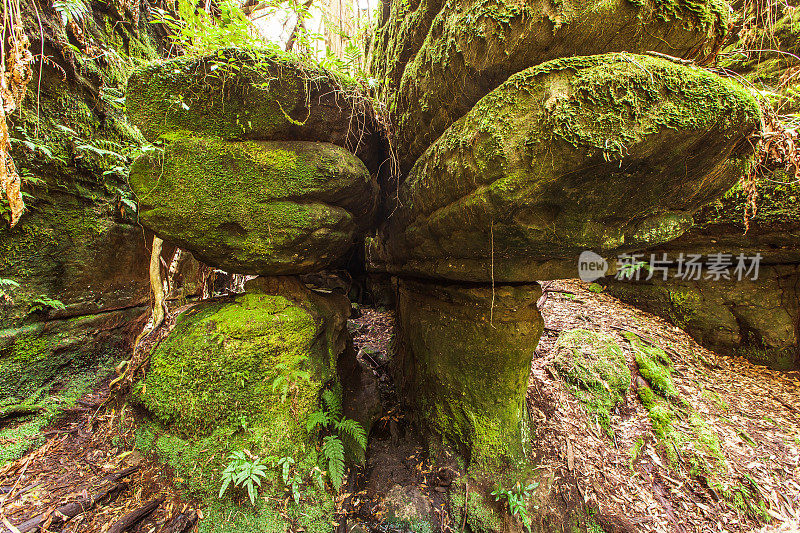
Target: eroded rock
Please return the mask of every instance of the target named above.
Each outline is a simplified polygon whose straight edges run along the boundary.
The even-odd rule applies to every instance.
[[[468,112],[476,102],[517,72],[556,58],[624,51],[636,53],[653,51],[679,57],[701,57],[726,35],[730,8],[721,0],[679,1],[611,1],[579,0],[567,2],[529,2],[518,0],[510,2],[493,1],[392,3],[392,12],[378,28],[376,50],[384,55],[383,60],[373,62],[373,73],[386,83],[386,94],[396,131],[398,156],[403,170],[408,170],[417,158],[453,123]]]
[[[126,100],[127,111],[131,121],[137,125],[148,140],[178,132],[187,132],[229,140],[299,140],[327,142],[344,147],[360,156],[374,170],[383,159],[380,139],[371,106],[353,84],[326,71],[302,65],[267,51],[236,49],[228,49],[202,57],[181,57],[147,66],[135,71],[129,79]]]
[[[154,151],[141,156],[132,167],[130,182],[139,202],[141,223],[163,238],[191,251],[200,261],[237,273],[276,275],[308,273],[320,270],[340,259],[372,222],[377,196],[377,184],[361,161],[345,149],[329,143],[293,141],[222,141],[214,137],[175,137],[161,153]]]
[[[424,427],[443,438],[476,464],[523,457],[529,436],[525,399],[531,360],[543,326],[536,302],[541,292],[538,285],[447,285],[419,281],[399,280],[398,319],[399,335],[396,379],[402,380],[401,387],[406,399],[414,408]]]
[[[417,162],[400,188],[397,208],[368,247],[367,258],[373,269],[409,275],[484,282],[513,282],[575,276],[579,252],[588,249],[610,254],[676,239],[692,224],[692,212],[725,192],[736,182],[750,159],[753,147],[745,139],[759,124],[761,114],[754,99],[738,85],[706,71],[647,56],[610,54],[555,60],[518,73],[477,103],[473,109],[444,133]]]

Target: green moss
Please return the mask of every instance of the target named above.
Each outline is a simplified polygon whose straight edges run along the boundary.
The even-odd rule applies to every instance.
[[[234,272],[277,274],[317,271],[338,259],[351,247],[357,232],[364,231],[372,221],[377,193],[377,185],[361,161],[346,150],[331,144],[304,142],[230,142],[212,138],[171,134],[169,144],[162,153],[152,152],[141,157],[132,167],[130,183],[139,201],[141,222],[167,239],[192,251],[199,259]]]
[[[350,306],[344,297],[315,295],[291,278],[262,278],[247,283],[247,292],[233,301],[201,304],[181,315],[169,336],[154,350],[146,377],[134,387],[135,396],[154,416],[145,420],[136,434],[136,447],[156,454],[174,468],[186,495],[203,501],[205,517],[199,531],[221,533],[248,531],[283,533],[287,527],[303,527],[307,532],[328,533],[335,506],[331,494],[312,483],[312,470],[322,463],[316,436],[305,429],[309,414],[317,408],[321,389],[334,378],[337,358],[344,349],[345,314]],[[252,507],[246,496],[232,489],[219,501],[221,474],[232,451],[247,449],[272,466],[259,491],[257,505]],[[294,458],[293,473],[302,478],[300,505],[289,499],[275,463],[282,457]],[[274,387],[277,377],[291,380],[287,399],[281,399],[281,387]]]
[[[595,417],[610,437],[614,435],[610,426],[611,410],[623,399],[631,383],[631,374],[626,362],[622,349],[613,337],[603,333],[580,329],[576,329],[561,333],[555,346],[556,354],[554,361],[555,367],[569,385],[571,391],[582,403],[591,417]]]
[[[203,57],[184,56],[167,61],[156,62],[136,70],[130,77],[126,102],[130,118],[151,141],[166,133],[189,130],[201,134],[230,140],[248,138],[265,139],[298,138],[298,131],[304,132],[299,138],[325,140],[345,126],[354,102],[354,87],[351,81],[324,70],[299,63],[297,59],[277,55],[269,50],[244,50],[231,48]],[[310,101],[332,100],[332,92],[340,93],[339,106],[307,105]]]
[[[328,353],[328,347],[317,340],[322,332],[317,322],[319,315],[293,303],[284,297],[264,294],[245,294],[232,303],[209,304],[195,307],[180,317],[171,335],[161,343],[152,356],[149,370],[139,389],[139,396],[147,408],[163,422],[184,434],[205,435],[215,427],[236,426],[240,416],[246,416],[250,425],[265,428],[264,440],[280,443],[280,453],[291,453],[292,444],[307,438],[304,417],[289,424],[273,422],[277,420],[292,421],[300,413],[309,413],[315,408],[322,386],[332,378],[337,353]],[[281,402],[279,391],[272,391],[272,382],[284,372],[288,375],[300,371],[312,371],[313,377],[291,401]]]
[[[542,326],[541,317],[533,304],[540,293],[538,286],[528,285],[497,287],[445,285],[402,280],[398,310],[402,336],[401,373],[405,380],[403,387],[427,429],[449,441],[471,464],[491,463],[501,469],[504,462],[516,463],[527,459],[527,446],[530,438],[525,398],[532,355],[531,347],[538,341]]]
[[[34,404],[43,406],[43,410],[37,414],[26,417],[22,417],[10,423],[0,430],[0,440],[3,444],[0,448],[0,467],[9,462],[16,460],[29,450],[38,446],[45,440],[40,434],[50,423],[54,421],[62,414],[64,410],[74,406],[79,398],[98,380],[98,376],[103,375],[109,371],[103,367],[78,373],[74,369],[62,384],[62,388],[52,394],[42,388],[36,390],[29,394],[23,389],[16,390],[15,401],[28,405]],[[0,365],[0,376],[6,371]]]
[[[675,418],[675,414],[667,402],[661,398],[654,394],[653,390],[646,386],[639,386],[637,390],[639,397],[647,411],[653,427],[654,433],[661,439],[668,440],[671,436],[673,432],[673,422]]]
[[[640,373],[654,389],[669,399],[679,401],[680,397],[672,379],[673,366],[671,360],[665,351],[660,348],[645,342],[635,334],[628,332],[622,333],[632,346],[638,367]]]

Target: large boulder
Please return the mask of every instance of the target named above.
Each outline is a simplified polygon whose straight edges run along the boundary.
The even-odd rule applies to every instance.
[[[201,261],[237,273],[276,275],[307,273],[320,270],[342,257],[372,222],[377,196],[377,184],[361,161],[345,149],[330,143],[298,141],[228,141],[206,137],[175,136],[162,152],[152,151],[139,158],[131,169],[130,184],[138,198],[141,222],[161,237],[189,250]]]
[[[635,53],[653,51],[679,57],[702,57],[724,38],[728,25],[730,7],[722,0],[703,0],[699,2],[676,2],[615,0],[607,2],[588,0],[527,2],[523,0],[508,2],[470,0],[466,2],[392,2],[392,13],[381,20],[376,41],[377,52],[386,55],[373,61],[373,74],[383,80],[397,140],[396,146],[402,169],[407,171],[418,157],[454,122],[469,111],[476,102],[517,72],[555,58],[623,51]]]
[[[156,419],[185,436],[204,436],[221,427],[237,426],[243,416],[249,425],[263,427],[273,435],[263,441],[283,451],[292,452],[287,443],[301,439],[308,440],[306,421],[309,414],[316,409],[322,387],[334,378],[338,357],[345,350],[347,337],[346,322],[350,306],[345,296],[315,294],[293,277],[256,278],[246,284],[247,291],[232,302],[219,301],[199,304],[180,316],[173,331],[152,353],[149,369],[137,388],[137,397]],[[282,386],[272,387],[279,376],[299,376],[299,372],[308,372],[308,379],[292,378],[296,393],[290,401],[281,400]]]
[[[760,124],[760,110],[751,95],[737,84],[700,69],[657,58],[614,53],[605,55],[554,60],[518,73],[477,103],[473,109],[444,133],[417,162],[400,188],[397,208],[368,246],[367,256],[372,268],[401,274],[483,282],[513,282],[574,276],[578,255],[586,248],[610,254],[676,239],[692,224],[692,212],[727,191],[745,170],[753,150],[746,137]]]
[[[529,431],[525,398],[533,353],[544,325],[535,303],[541,294],[539,285],[444,285],[431,282],[400,280],[398,291],[398,341],[397,373],[405,399],[414,409],[424,428],[441,437],[476,465],[499,464],[518,461],[526,456]]]
[[[184,490],[205,501],[204,512],[209,524],[221,524],[235,517],[237,527],[267,533],[283,533],[291,527],[301,527],[310,533],[329,533],[335,509],[332,493],[324,483],[328,464],[318,445],[319,431],[308,426],[311,415],[318,410],[324,390],[341,400],[341,389],[335,386],[337,361],[348,345],[346,321],[351,303],[343,295],[314,293],[293,277],[258,278],[246,283],[246,292],[233,300],[202,302],[179,316],[169,335],[153,350],[145,377],[134,385],[134,396],[149,412],[137,432],[137,446],[155,452],[175,469]],[[252,504],[236,505],[248,496],[232,486],[220,496],[221,478],[233,452],[243,453],[248,461],[259,460],[264,472]]]
[[[148,140],[154,141],[163,135],[178,132],[188,132],[230,140],[299,140],[329,142],[344,147],[359,155],[374,171],[383,159],[375,118],[368,100],[352,82],[321,69],[309,67],[267,51],[243,49],[227,49],[202,57],[186,56],[151,64],[134,71],[128,82],[126,108],[131,121],[137,125]]]

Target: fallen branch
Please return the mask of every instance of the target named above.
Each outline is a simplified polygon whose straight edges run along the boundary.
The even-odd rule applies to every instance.
[[[191,529],[197,521],[198,517],[196,510],[188,513],[180,513],[174,518],[162,529],[160,533],[183,533]]]
[[[106,485],[90,496],[81,496],[77,500],[62,505],[53,511],[48,511],[40,514],[16,526],[16,530],[20,533],[25,533],[37,531],[48,518],[52,516],[52,520],[49,526],[57,526],[78,515],[91,509],[101,500],[113,493],[123,490],[127,485],[122,482],[118,482]],[[1,533],[12,533],[13,530],[4,528]]]
[[[44,409],[44,407],[40,405],[32,405],[18,404],[0,409],[0,420],[21,416],[36,414]]]
[[[137,509],[130,512],[114,523],[109,529],[107,533],[122,533],[150,514],[164,502],[164,496],[150,501]]]

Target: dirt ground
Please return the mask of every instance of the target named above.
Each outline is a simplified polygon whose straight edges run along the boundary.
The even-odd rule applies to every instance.
[[[569,481],[589,508],[596,509],[598,521],[607,531],[679,532],[800,531],[800,373],[777,372],[705,350],[678,328],[575,281],[544,282],[544,293],[539,302],[546,328],[534,356],[528,394],[529,408],[535,434],[532,452],[540,466]],[[43,514],[42,526],[51,531],[90,532],[119,531],[121,518],[155,500],[158,504],[154,511],[125,531],[148,533],[190,531],[202,512],[194,502],[182,500],[172,472],[153,457],[142,457],[134,448],[135,415],[131,407],[109,394],[108,378],[44,433],[45,444],[0,469],[0,532],[12,531],[27,520]],[[617,340],[636,379],[636,361],[624,333],[633,332],[654,346],[662,347],[673,361],[675,385],[686,404],[718,438],[722,457],[709,451],[708,464],[714,465],[713,472],[693,473],[689,459],[698,453],[690,438],[674,447],[678,461],[670,461],[667,445],[656,437],[647,413],[632,385],[611,416],[611,438],[573,395],[553,367],[557,337],[565,332],[579,328],[607,333]],[[447,530],[452,524],[448,516],[441,516],[438,494],[422,450],[410,435],[408,424],[394,392],[388,371],[393,329],[392,312],[365,308],[351,324],[360,359],[373,370],[384,409],[383,418],[374,426],[366,466],[353,471],[341,498],[340,530],[355,519],[375,531],[387,531],[381,524],[382,499],[395,485],[418,486],[420,498],[430,498],[438,522]],[[56,508],[91,496],[111,483],[115,490],[61,525]],[[694,431],[688,420],[677,417],[674,427],[689,436]],[[130,473],[115,481],[113,473]]]

